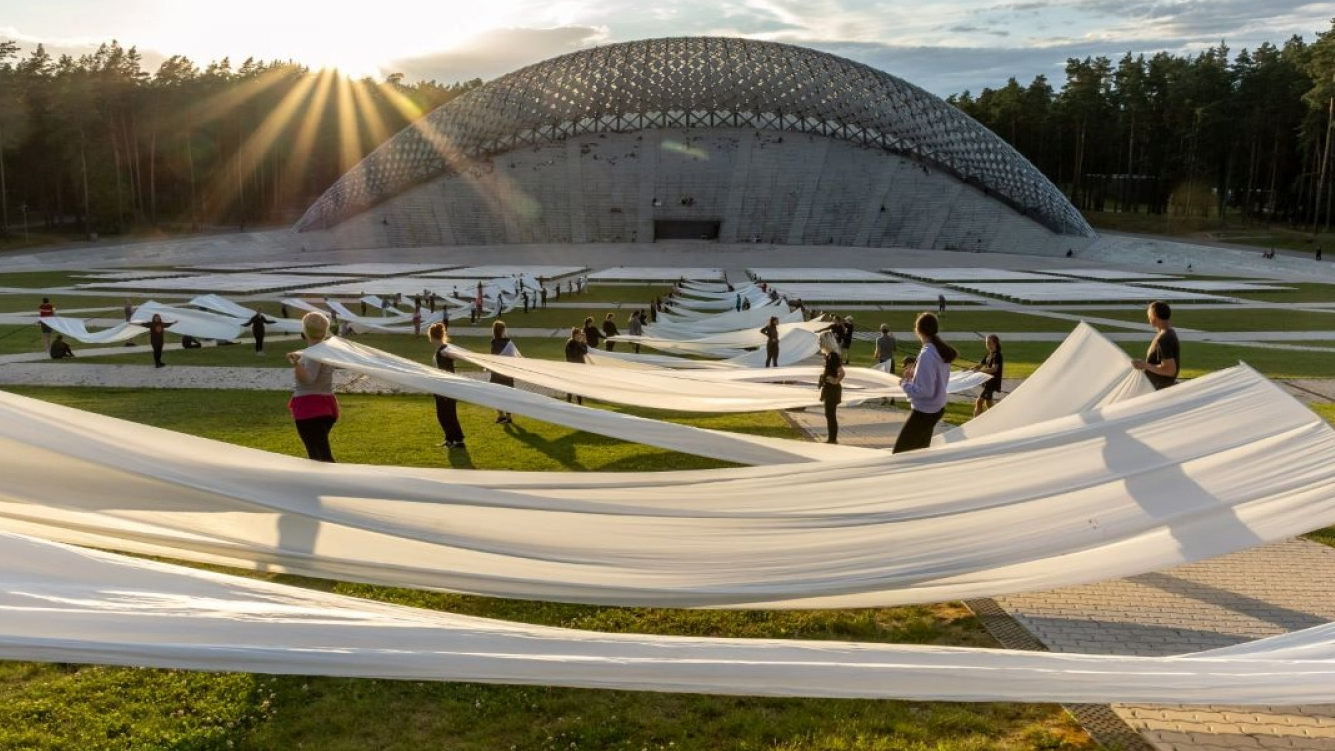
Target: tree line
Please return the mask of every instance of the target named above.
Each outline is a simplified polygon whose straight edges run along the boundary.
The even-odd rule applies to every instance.
[[[1190,55],[1126,55],[1116,62],[1107,57],[1068,59],[1060,92],[1041,75],[1025,87],[1012,77],[1004,87],[951,96],[947,100],[1003,137],[1067,193],[1075,205],[1085,211],[1119,211],[1204,217],[1233,212],[1249,220],[1287,222],[1298,227],[1330,226],[1334,198],[1330,144],[1335,111],[1335,23],[1310,44],[1296,35],[1279,47],[1269,43],[1232,55],[1224,43]]]
[[[446,85],[431,80],[406,85],[397,74],[379,82],[310,69],[291,62],[247,60],[235,70],[226,58],[201,68],[185,56],[172,56],[150,75],[137,51],[112,42],[85,56],[53,58],[40,46],[22,57],[15,42],[0,40],[0,233],[21,226],[118,233],[134,227],[172,225],[192,229],[290,221],[358,160],[408,123],[483,83],[477,79]],[[1041,75],[1024,87],[1013,77],[1001,88],[951,96],[946,100],[993,130],[1035,164],[1082,209],[1209,217],[1231,211],[1249,219],[1329,228],[1335,203],[1330,144],[1335,115],[1335,23],[1330,28],[1309,44],[1296,35],[1279,47],[1268,43],[1233,55],[1224,43],[1191,55],[1156,54],[1068,59],[1060,92]]]
[[[174,226],[191,229],[291,221],[345,171],[390,136],[426,112],[482,84],[480,79],[444,85],[432,80],[406,85],[397,74],[381,82],[312,70],[292,62],[247,60],[235,69],[226,58],[201,68],[185,56],[170,56],[153,75],[144,70],[140,54],[113,41],[84,56],[52,58],[41,45],[22,57],[15,42],[0,39],[0,231],[14,232],[20,227],[114,233],[145,226]]]

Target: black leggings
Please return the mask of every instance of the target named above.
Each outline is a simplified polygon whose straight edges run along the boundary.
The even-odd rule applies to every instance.
[[[838,432],[838,426],[836,413],[839,401],[835,400],[828,400],[824,402],[824,410],[827,424],[828,442],[833,443],[837,442]]]
[[[455,443],[462,443],[465,439],[464,434],[457,415],[457,401],[451,398],[435,396],[436,414],[438,422],[443,431],[446,440]]]
[[[265,338],[265,332],[261,331],[253,332],[254,340],[254,347],[256,352],[262,352]]]
[[[151,344],[154,361],[155,365],[162,365],[162,355],[164,346],[164,342],[160,341],[153,341]]]
[[[766,348],[766,358],[765,367],[778,367],[779,347],[777,343],[767,343]]]
[[[338,418],[331,415],[322,416],[295,421],[297,431],[307,451],[308,458],[317,461],[333,463],[334,461],[329,441],[329,435]]]
[[[901,430],[894,447],[892,453],[898,453],[930,447],[934,428],[944,414],[944,408],[934,413],[924,413],[916,410],[912,411],[908,419]]]

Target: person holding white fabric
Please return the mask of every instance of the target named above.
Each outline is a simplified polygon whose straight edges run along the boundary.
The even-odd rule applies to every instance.
[[[305,357],[303,352],[289,352],[286,357],[293,367],[295,388],[288,406],[294,418],[297,430],[311,460],[333,463],[334,459],[329,441],[329,435],[339,416],[339,405],[333,390],[333,367]],[[311,312],[302,317],[302,336],[308,344],[318,344],[328,336],[330,320],[322,312]]]
[[[766,355],[765,368],[778,367],[779,349],[779,320],[777,316],[771,316],[766,326],[759,331],[766,336]]]
[[[934,428],[943,416],[947,398],[947,387],[951,364],[959,353],[939,338],[939,321],[936,315],[925,311],[915,320],[915,333],[923,345],[914,364],[905,367],[901,384],[912,405],[912,411],[897,440],[892,453],[899,453],[928,447],[931,442]]]
[[[586,363],[589,350],[583,328],[571,328],[570,337],[565,345],[564,353],[566,362],[582,364]],[[566,393],[566,401],[571,402],[572,398],[582,405],[582,396]]]
[[[984,385],[980,396],[976,399],[973,416],[977,417],[993,406],[996,392],[1001,391],[1004,368],[1004,361],[998,334],[988,334],[985,341],[987,352],[983,360],[971,370],[988,374],[993,377]]]
[[[437,420],[444,434],[444,439],[440,446],[448,448],[465,448],[465,437],[457,415],[457,400],[434,394]],[[428,327],[428,340],[435,345],[434,363],[438,369],[451,373],[455,372],[454,357],[448,352],[448,333],[443,323],[437,322]]]
[[[842,381],[845,376],[840,348],[839,338],[834,332],[826,330],[820,337],[820,346],[824,359],[824,369],[819,379],[820,397],[823,404],[827,425],[827,444],[838,444],[837,407],[842,400]]]
[[[490,343],[490,354],[511,357],[518,355],[518,351],[510,338],[506,335],[507,327],[502,320],[495,320],[492,327],[493,337]],[[514,379],[491,371],[489,380],[492,383],[513,388],[515,384]],[[510,412],[498,410],[495,422],[499,424],[509,424],[513,422],[513,418]]]
[[[638,310],[631,313],[628,322],[628,330],[630,335],[637,337],[643,336],[643,312]],[[635,342],[632,346],[635,353],[640,353],[640,344]]]

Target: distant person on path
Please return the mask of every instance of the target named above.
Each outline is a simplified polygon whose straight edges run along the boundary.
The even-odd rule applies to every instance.
[[[993,406],[996,393],[1002,390],[1003,368],[1004,362],[999,337],[995,334],[988,334],[985,343],[987,354],[972,370],[993,376],[983,385],[981,393],[975,402],[973,416],[977,417]]]
[[[779,349],[779,320],[777,316],[771,316],[767,325],[759,330],[766,338],[766,353],[765,368],[778,367]]]
[[[897,342],[888,324],[882,323],[880,327],[880,335],[875,342],[874,357],[878,364],[889,363],[888,373],[895,374],[895,358]]]
[[[511,340],[506,334],[507,326],[502,320],[496,320],[492,327],[493,336],[490,343],[490,354],[500,356],[518,356],[518,351]],[[490,371],[490,382],[496,384],[513,388],[515,384],[515,379]],[[513,422],[511,412],[497,410],[496,424],[509,424]]]
[[[202,342],[198,339],[189,335],[183,335],[181,339],[181,348],[185,350],[194,349],[202,349]]]
[[[131,321],[134,309],[131,302],[131,298],[126,297],[125,302],[123,307],[124,319],[127,324]]]
[[[1315,260],[1320,262],[1323,258],[1322,246],[1317,246],[1315,253]]]
[[[412,320],[414,332],[414,336],[420,336],[421,332],[421,326],[423,319],[421,304],[419,302],[415,304],[413,316]]]
[[[526,314],[530,312],[530,299],[529,294],[527,290],[522,291],[523,312]]]
[[[57,334],[49,350],[49,354],[51,358],[57,360],[75,357],[70,345],[63,339],[63,335]]]
[[[616,342],[612,341],[612,337],[619,336],[619,330],[614,321],[614,314],[608,312],[602,325],[604,335],[606,339],[606,351],[615,351]]]
[[[824,359],[824,369],[819,379],[820,399],[824,406],[827,428],[827,444],[838,444],[837,408],[842,400],[842,381],[845,376],[838,338],[833,331],[825,331],[820,338],[820,346]]]
[[[157,369],[165,366],[162,360],[162,354],[165,344],[165,330],[175,324],[164,323],[159,314],[153,314],[151,321],[147,325],[154,362]]]
[[[637,337],[643,336],[643,331],[644,315],[643,311],[636,310],[632,313],[628,321],[628,330],[630,335]],[[641,349],[641,345],[637,342],[632,345],[635,353],[640,353]]]
[[[1143,371],[1156,390],[1175,385],[1180,371],[1180,343],[1177,335],[1171,324],[1171,307],[1164,301],[1153,301],[1147,308],[1147,318],[1157,332],[1148,349],[1146,358],[1133,360],[1132,365],[1137,370]]]
[[[261,308],[255,307],[255,314],[246,323],[251,329],[254,340],[254,347],[256,356],[260,357],[264,356],[264,341],[266,333],[266,324],[276,323],[275,321],[266,318],[263,314]]]
[[[735,301],[735,311],[740,312],[742,309],[742,297],[740,293],[737,293]]]
[[[943,315],[946,311],[946,307],[947,303],[944,294],[938,294],[938,315]]]
[[[564,353],[566,362],[583,364],[587,362],[587,357],[589,350],[583,328],[572,328],[570,332],[570,338],[566,341]],[[582,405],[582,396],[566,393],[566,401],[571,402],[572,398]]]
[[[539,293],[540,297],[540,304],[542,309],[546,309],[548,305],[548,292],[546,287],[542,286]]]
[[[583,324],[583,328],[587,345],[593,349],[598,349],[602,338],[602,333],[599,328],[595,325],[593,317],[586,317]]]
[[[52,342],[51,337],[52,329],[44,322],[41,319],[55,316],[55,307],[50,301],[48,297],[43,297],[38,309],[39,325],[43,341],[43,346],[46,351],[50,351]]]
[[[329,440],[329,435],[339,416],[339,404],[333,390],[333,367],[309,359],[300,351],[287,353],[287,358],[293,367],[295,387],[287,407],[293,416],[297,431],[311,460],[331,463],[335,462]],[[318,344],[328,336],[330,321],[322,312],[311,312],[302,317],[302,336],[309,346]]]
[[[893,448],[893,454],[930,447],[934,428],[943,416],[947,399],[947,387],[951,363],[956,359],[958,352],[939,338],[939,319],[930,312],[923,312],[915,320],[915,333],[923,345],[914,363],[905,366],[901,385],[911,402],[912,410]]]
[[[465,448],[465,437],[457,415],[457,400],[439,395],[434,395],[437,420],[444,434],[444,439],[440,446],[448,448]],[[439,322],[428,327],[427,335],[430,342],[435,345],[434,363],[437,368],[451,373],[455,373],[455,364],[453,356],[449,353],[447,328]]]
[[[288,306],[284,303],[280,303],[280,317],[285,319],[290,317]],[[364,315],[364,306],[363,308],[363,317]]]

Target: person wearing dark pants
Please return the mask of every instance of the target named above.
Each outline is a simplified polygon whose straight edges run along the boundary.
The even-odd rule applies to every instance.
[[[584,330],[580,328],[571,328],[570,337],[565,345],[565,358],[566,362],[583,364],[587,362],[587,356],[589,351]],[[567,392],[565,401],[570,402],[574,399],[582,405],[582,396],[573,394]]]
[[[973,416],[977,417],[994,405],[996,393],[1002,390],[1004,367],[1004,361],[998,334],[988,334],[985,340],[987,353],[982,361],[971,370],[993,376],[990,380],[984,384],[982,391],[975,403]]]
[[[946,404],[950,365],[959,353],[939,338],[939,319],[932,313],[925,312],[920,314],[915,322],[915,333],[923,346],[914,363],[905,367],[901,384],[912,405],[912,412],[902,429],[893,449],[893,454],[930,447],[935,426],[943,416]]]
[[[457,413],[457,400],[439,395],[434,396],[437,420],[444,434],[444,439],[440,446],[448,448],[465,448],[465,437]],[[427,337],[436,347],[434,362],[437,368],[451,373],[455,373],[455,361],[449,351],[448,334],[444,324],[437,322],[428,327]]]
[[[492,327],[493,337],[490,343],[490,354],[500,356],[518,356],[518,351],[507,334],[507,326],[502,320],[495,320]],[[515,388],[515,379],[491,371],[489,377],[490,383]],[[510,424],[514,421],[512,414],[507,411],[497,410],[496,424]]]
[[[766,337],[766,356],[765,367],[778,367],[779,347],[779,320],[777,316],[771,316],[766,326],[759,331]]]
[[[328,437],[339,416],[339,405],[333,390],[333,368],[305,357],[303,352],[289,352],[286,357],[293,367],[295,387],[288,406],[293,416],[298,434],[311,460],[331,463],[335,462]],[[311,346],[325,340],[331,324],[322,312],[311,312],[302,317],[303,337]]]
[[[588,347],[595,350],[599,348],[599,345],[602,338],[602,331],[594,324],[594,319],[590,316],[585,319],[583,326],[583,330],[585,334],[585,341]]]
[[[268,319],[264,316],[260,308],[255,308],[255,315],[248,319],[245,325],[250,326],[254,340],[254,349],[257,356],[264,356],[264,341],[266,333],[266,324],[276,323],[274,320]]]
[[[842,400],[842,381],[845,375],[838,336],[827,330],[820,338],[820,346],[824,359],[824,369],[819,379],[820,397],[823,404],[827,425],[827,443],[838,444],[837,408]]]
[[[159,314],[154,314],[151,320],[147,325],[155,366],[157,368],[165,367],[162,358],[162,354],[165,344],[165,330],[175,324],[163,322]]]

